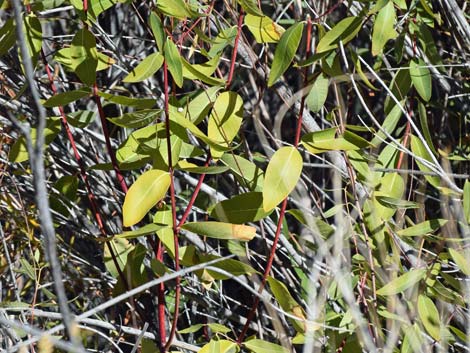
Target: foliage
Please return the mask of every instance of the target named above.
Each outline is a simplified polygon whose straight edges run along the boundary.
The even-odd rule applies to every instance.
[[[300,352],[305,348],[330,352],[385,351],[389,352],[464,351],[469,345],[470,252],[469,247],[470,195],[468,142],[470,17],[455,0],[390,0],[338,2],[233,0],[229,1],[173,0],[134,2],[127,0],[50,0],[25,2],[0,0],[1,186],[0,218],[2,286],[0,320],[3,349],[14,349],[38,342],[39,352],[52,351],[51,343],[63,350],[83,349],[72,339],[78,335],[85,349],[132,351],[133,345],[145,352],[173,350],[230,353]],[[45,229],[48,221],[40,209],[41,196],[35,153],[44,153],[47,191],[65,291],[55,288],[54,259]],[[61,303],[63,293],[76,319],[68,318]],[[29,148],[44,135],[43,151]],[[35,105],[34,90],[37,84],[41,106]],[[14,9],[21,9],[22,24],[15,19]],[[34,77],[28,77],[28,61],[33,63]],[[45,108],[48,119],[41,125],[41,109]]]

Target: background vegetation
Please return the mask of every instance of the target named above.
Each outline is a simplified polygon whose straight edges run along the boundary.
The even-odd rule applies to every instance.
[[[1,269],[0,344],[6,351],[108,351],[127,352],[184,351],[230,353],[247,350],[255,353],[312,352],[462,352],[470,350],[470,260],[469,237],[470,206],[469,159],[470,32],[468,3],[454,0],[399,0],[353,1],[160,0],[154,1],[83,0],[1,1],[0,21],[0,205]]]

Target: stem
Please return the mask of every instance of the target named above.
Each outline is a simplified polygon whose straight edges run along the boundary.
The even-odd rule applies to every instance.
[[[244,15],[242,9],[240,9],[240,14],[238,19],[237,30],[237,34],[235,39],[233,51],[231,61],[230,69],[226,85],[226,89],[228,90],[232,82],[235,65],[236,58],[237,54],[240,35],[243,22]]]

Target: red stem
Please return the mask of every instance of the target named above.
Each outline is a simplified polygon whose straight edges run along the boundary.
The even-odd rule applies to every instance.
[[[233,76],[235,65],[236,58],[238,49],[238,45],[242,27],[244,15],[242,10],[241,8],[238,21],[237,28],[237,34],[235,39],[233,51],[231,61],[230,69],[226,85],[227,90],[230,86],[233,78]]]

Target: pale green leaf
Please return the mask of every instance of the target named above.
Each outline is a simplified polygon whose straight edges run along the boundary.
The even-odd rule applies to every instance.
[[[289,350],[277,344],[276,344],[266,341],[259,339],[251,339],[251,340],[244,342],[243,345],[244,346],[254,353],[289,353]]]
[[[216,204],[211,213],[211,217],[215,218],[223,222],[228,222],[238,224],[257,221],[268,216],[270,212],[263,211],[263,197],[261,192],[249,192],[232,197],[231,199],[222,201]]]
[[[184,0],[158,0],[156,4],[159,11],[165,15],[168,16],[183,20],[187,17],[191,17],[192,14],[188,8]]]
[[[164,44],[166,40],[166,37],[163,25],[159,17],[153,12],[150,15],[149,20],[149,24],[155,39],[159,52],[163,52],[164,50]]]
[[[412,152],[423,159],[428,161],[432,163],[432,159],[431,156],[425,147],[424,143],[415,135],[411,135],[411,148]],[[441,187],[440,186],[440,178],[437,176],[425,175],[425,179],[432,185],[437,188]],[[420,170],[424,172],[432,172],[432,170],[428,167],[419,161],[416,162]]]
[[[278,42],[281,37],[285,31],[283,27],[280,26],[276,23],[266,16],[257,16],[250,14],[245,15],[244,23],[248,28],[255,38],[256,42],[261,43],[273,43]]]
[[[318,112],[324,105],[328,95],[329,80],[324,74],[320,74],[315,81],[306,99],[306,103],[309,108],[312,112]]]
[[[361,28],[362,26],[362,17],[348,17],[340,21],[338,24],[337,24],[321,38],[317,46],[316,53],[317,54],[331,50],[336,48],[339,42],[341,41],[345,44],[354,38]]]
[[[183,66],[181,57],[177,47],[171,40],[166,40],[164,48],[164,54],[165,60],[168,66],[168,70],[169,70],[175,82],[178,87],[182,87],[183,83]]]
[[[296,52],[298,48],[300,41],[302,37],[302,33],[304,25],[303,22],[298,22],[293,25],[282,35],[280,40],[275,50],[274,57],[269,76],[268,83],[268,87],[272,86],[282,75],[288,68],[294,58]]]
[[[440,340],[440,320],[439,313],[436,307],[431,299],[424,295],[420,295],[418,299],[418,313],[422,323],[424,327],[431,337],[438,341]]]
[[[207,221],[209,222],[190,222],[183,225],[182,228],[191,232],[210,237],[211,238],[222,239],[226,240],[233,239],[241,241],[248,241],[254,238],[256,234],[256,228],[250,226],[227,223],[219,222]]]
[[[263,194],[263,207],[265,211],[269,211],[278,205],[281,201],[285,199],[294,188],[299,180],[302,170],[303,164],[302,157],[296,148],[288,146],[287,147],[283,147],[276,151],[268,165],[265,176]]]
[[[156,109],[147,109],[129,113],[128,113],[116,118],[108,118],[109,121],[118,126],[128,128],[138,128],[146,126],[157,120],[159,115],[162,113],[162,110]]]
[[[248,14],[256,16],[263,16],[263,15],[262,11],[258,8],[258,2],[255,0],[237,0],[237,1],[242,7],[244,11]]]
[[[448,220],[442,219],[434,219],[432,220],[428,220],[415,225],[404,229],[397,232],[398,235],[403,236],[420,236],[435,232],[437,230],[448,222]]]
[[[462,272],[463,273],[468,276],[470,276],[470,255],[468,251],[467,250],[459,251],[452,248],[449,248],[449,253],[454,261]]]
[[[325,152],[331,150],[342,150],[347,151],[354,150],[358,150],[369,146],[369,142],[357,135],[349,131],[345,131],[342,136],[336,137],[337,131],[336,127],[305,134],[302,138],[302,143],[309,152],[315,154]]]
[[[225,340],[216,340],[212,339],[212,340],[201,348],[198,352],[199,353],[235,353],[239,351],[239,349],[237,343],[233,341]]]
[[[391,0],[389,3],[380,10],[375,20],[373,29],[372,40],[372,54],[375,56],[382,53],[384,47],[387,42],[388,41],[397,37],[398,33],[394,30],[394,24],[396,19],[396,15],[393,3]]]
[[[157,204],[160,200],[164,198],[167,191],[170,185],[170,177],[169,173],[159,170],[152,169],[144,173],[135,181],[126,194],[123,206],[123,223],[125,227],[129,227],[139,222],[147,213],[151,208]]]
[[[141,82],[155,74],[159,70],[163,63],[164,58],[161,54],[157,52],[149,55],[132,70],[123,80],[123,82],[133,83],[136,82]]]
[[[90,90],[86,89],[80,89],[78,90],[74,90],[61,93],[57,94],[53,96],[43,103],[44,107],[50,108],[58,106],[64,106],[77,100],[85,97],[91,94]]]
[[[464,185],[463,194],[463,206],[464,216],[467,223],[470,223],[470,181],[466,180]]]
[[[6,20],[3,26],[0,30],[0,56],[2,56],[8,52],[13,46],[15,43],[16,39],[15,24],[13,18],[9,18],[11,19]]]
[[[397,294],[402,292],[412,287],[425,277],[426,273],[426,269],[412,269],[401,276],[394,279],[381,288],[377,291],[377,295],[387,296]]]
[[[96,48],[96,40],[93,34],[87,28],[83,28],[78,30],[72,41],[70,49],[71,51],[71,60],[72,64],[75,68],[75,72],[82,82],[88,85],[92,85],[96,79],[96,71],[98,63],[98,56]]]
[[[431,97],[432,93],[432,81],[430,72],[425,62],[421,59],[417,60],[412,60],[410,63],[410,73],[411,79],[416,90],[420,96],[424,101],[429,101]]]

